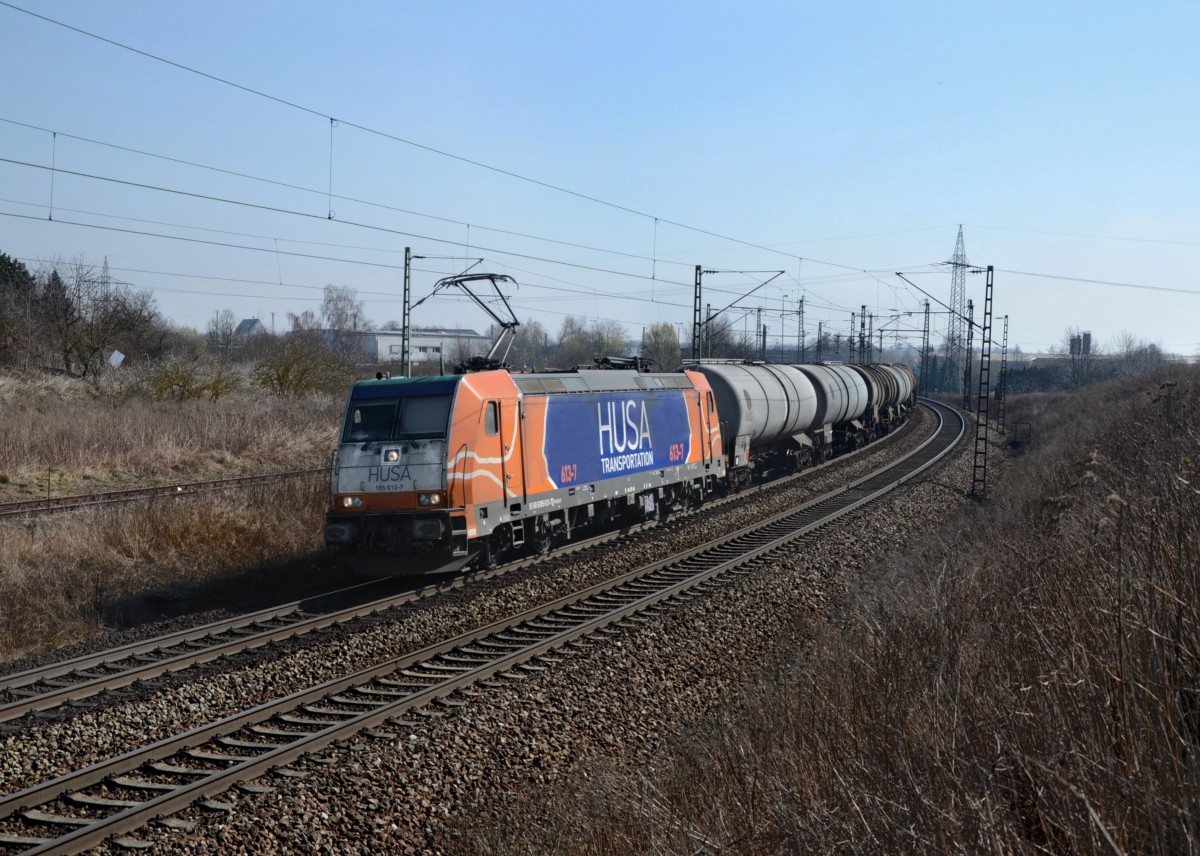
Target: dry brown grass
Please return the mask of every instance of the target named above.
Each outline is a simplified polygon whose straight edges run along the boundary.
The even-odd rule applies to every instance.
[[[172,402],[105,397],[83,382],[57,377],[31,380],[0,376],[0,501],[43,496],[93,492],[152,484],[225,477],[234,475],[317,467],[326,464],[334,444],[344,402],[329,397],[281,398],[245,392],[215,401]]]
[[[139,596],[155,590],[219,586],[223,580],[250,580],[264,573],[263,567],[290,563],[319,550],[328,483],[320,476],[300,481],[284,481],[265,487],[0,524],[0,655],[67,644],[94,634],[101,626],[145,620]],[[27,378],[0,377],[0,501],[92,492],[324,466],[334,445],[343,402],[326,397],[301,399],[277,398],[247,391],[217,400],[169,402],[134,397],[62,377]]]
[[[56,647],[82,640],[107,624],[135,623],[149,618],[141,595],[168,590],[221,586],[237,579],[239,589],[270,584],[281,565],[321,562],[323,514],[328,500],[328,481],[319,477],[224,493],[163,499],[105,510],[73,513],[0,526],[0,657],[24,651]]]
[[[890,579],[868,582],[845,622],[813,627],[811,645],[719,721],[679,746],[660,772],[639,777],[608,775],[577,799],[526,808],[538,821],[517,849],[590,854],[840,852],[1197,853],[1200,849],[1200,467],[1200,378],[1195,371],[1174,370],[1148,379],[1093,387],[1077,395],[1035,395],[1010,401],[1011,422],[1031,420],[1035,434],[987,505],[971,508],[904,560]]]

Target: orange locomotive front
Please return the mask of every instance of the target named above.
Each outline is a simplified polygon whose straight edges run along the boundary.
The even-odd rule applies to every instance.
[[[499,370],[452,376],[361,381],[353,386],[332,474],[332,501],[325,527],[326,545],[350,559],[360,573],[394,575],[456,570],[472,562],[488,566],[522,549],[543,552],[578,530],[631,516],[648,517],[701,500],[726,473],[715,403],[706,379],[698,373],[652,374],[615,370],[584,370],[566,373],[515,374]]]

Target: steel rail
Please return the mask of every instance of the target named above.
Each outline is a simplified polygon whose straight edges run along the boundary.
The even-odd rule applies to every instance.
[[[459,706],[446,698],[461,689],[498,676],[517,679],[545,668],[530,661],[729,573],[749,573],[740,568],[789,547],[794,541],[890,492],[949,453],[963,437],[966,422],[952,409],[930,403],[939,420],[936,435],[892,465],[863,478],[834,495],[822,497],[762,522],[477,630],[268,703],[0,799],[0,819],[23,818],[36,826],[54,825],[72,828],[59,838],[5,833],[0,843],[32,847],[28,854],[79,852],[253,778],[342,739],[438,701]],[[87,811],[114,810],[108,817],[79,817],[42,811],[60,801],[71,802]],[[150,790],[156,795],[146,799],[111,799],[113,787],[121,793]],[[959,427],[954,437],[946,428],[946,414],[955,414]],[[105,786],[104,795],[88,795],[84,789]],[[192,780],[181,784],[160,781],[163,777]]]
[[[343,596],[378,585],[380,580],[370,580],[303,599],[281,604],[231,618],[130,643],[118,647],[80,656],[24,671],[0,675],[0,691],[16,689],[44,680],[57,678],[101,666],[107,667],[114,663],[139,655],[177,646],[201,638],[287,616],[321,599]]]
[[[285,479],[299,478],[329,473],[327,468],[316,468],[202,481],[128,489],[90,494],[82,494],[15,501],[0,503],[0,517],[28,516],[163,497],[179,497],[234,488],[252,487]]]
[[[316,601],[345,596],[353,591],[383,584],[395,578],[384,578],[233,618],[22,672],[0,677],[0,691],[23,697],[0,705],[0,725],[32,713],[49,710],[103,693],[147,681],[331,626],[349,622],[511,572],[558,557],[620,539],[660,525],[657,521],[648,521],[565,546],[552,554],[526,558],[497,568],[460,573],[450,580],[318,615],[309,615],[305,609]],[[219,640],[223,635],[251,629],[252,633]],[[259,629],[263,624],[285,621],[290,623]],[[95,674],[93,669],[119,669],[107,674]],[[48,689],[37,691],[39,683]]]
[[[476,582],[625,537],[658,526],[660,521],[651,520],[560,547],[548,555],[522,559],[495,569],[468,572],[446,582],[313,616],[310,609],[321,600],[333,599],[383,582],[373,581],[154,638],[17,673],[0,676],[0,691],[16,699],[0,704],[0,723],[13,721],[31,713],[48,710],[187,669],[338,624],[345,623]],[[824,466],[843,463],[867,451],[878,450],[885,441],[900,436],[910,423],[865,447],[842,455]],[[680,520],[697,511],[708,511],[746,498],[748,490],[710,502],[688,513],[673,515],[671,520]],[[816,470],[810,469],[751,488],[757,492],[785,485]]]

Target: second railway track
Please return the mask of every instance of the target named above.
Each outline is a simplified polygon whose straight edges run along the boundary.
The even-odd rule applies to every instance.
[[[226,490],[247,488],[275,484],[282,480],[328,476],[328,468],[316,468],[255,475],[136,488],[90,494],[82,494],[13,501],[0,503],[0,519],[32,516],[90,508],[109,506],[162,498],[184,497]]]

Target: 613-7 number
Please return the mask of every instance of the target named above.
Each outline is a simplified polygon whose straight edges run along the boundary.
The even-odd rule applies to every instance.
[[[682,461],[686,456],[686,445],[682,443],[669,444],[668,457],[670,462],[675,462]]]

